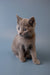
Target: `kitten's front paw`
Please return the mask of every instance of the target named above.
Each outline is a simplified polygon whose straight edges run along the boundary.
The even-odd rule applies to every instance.
[[[37,58],[34,62],[34,64],[38,64],[39,65],[40,64],[40,60],[38,59]]]
[[[21,62],[26,62],[26,59],[24,58],[19,60],[21,60]]]

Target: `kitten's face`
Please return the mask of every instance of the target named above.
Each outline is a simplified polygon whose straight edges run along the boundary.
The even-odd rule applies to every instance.
[[[29,19],[24,19],[18,16],[17,17],[17,29],[18,35],[19,35],[26,38],[31,38],[33,34],[35,26],[35,21],[34,17],[33,17]]]

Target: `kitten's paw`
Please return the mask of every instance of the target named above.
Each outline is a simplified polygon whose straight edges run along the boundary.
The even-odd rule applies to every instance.
[[[26,59],[24,58],[19,60],[21,60],[21,62],[26,62]]]
[[[40,65],[38,64],[40,64],[40,60],[38,59],[37,58],[34,62],[34,64]]]

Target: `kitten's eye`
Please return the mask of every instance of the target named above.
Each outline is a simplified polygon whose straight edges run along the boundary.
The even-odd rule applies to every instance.
[[[26,28],[24,28],[24,31],[26,31]]]
[[[18,27],[18,30],[20,30],[20,27]]]

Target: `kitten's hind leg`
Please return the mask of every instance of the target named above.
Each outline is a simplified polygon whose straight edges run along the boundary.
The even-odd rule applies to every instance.
[[[13,46],[12,45],[12,50],[13,52],[16,56],[17,58],[19,55],[16,48]]]

